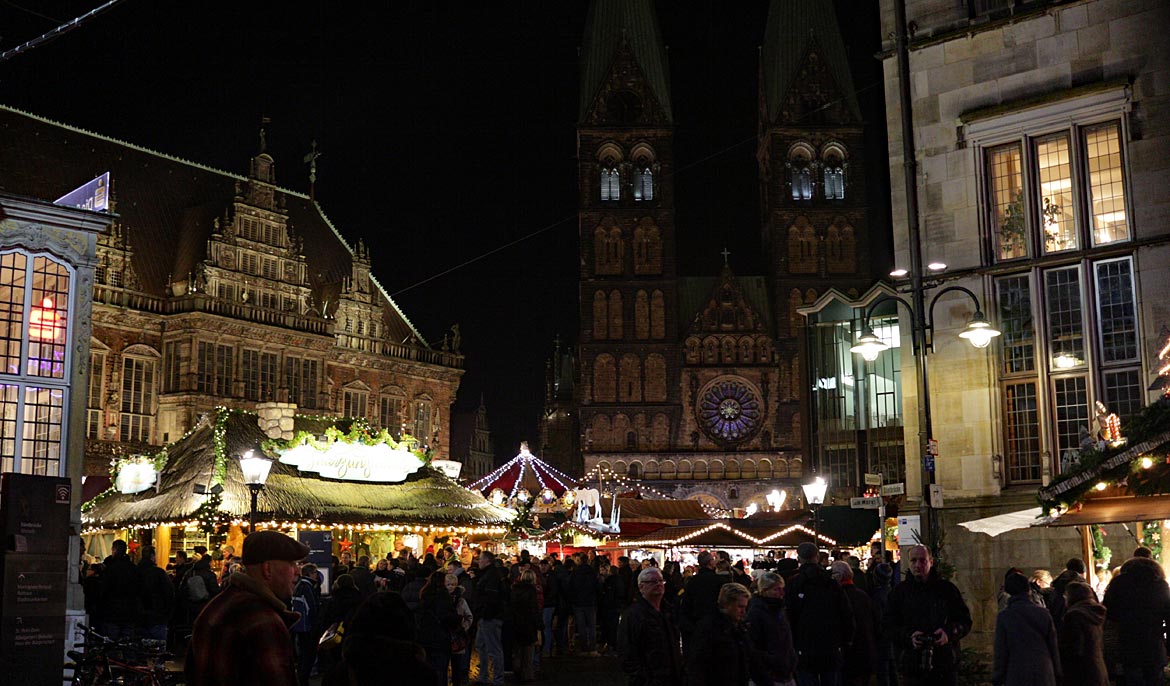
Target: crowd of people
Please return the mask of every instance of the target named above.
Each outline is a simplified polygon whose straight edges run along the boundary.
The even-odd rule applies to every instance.
[[[449,546],[417,558],[410,549],[376,561],[343,553],[326,571],[304,561],[309,549],[279,532],[260,531],[245,539],[242,557],[226,546],[216,575],[204,548],[189,560],[181,552],[166,573],[146,545],[134,562],[120,540],[102,566],[86,573],[86,603],[106,635],[188,640],[186,664],[188,684],[306,684],[316,674],[326,686],[384,682],[391,667],[395,683],[462,686],[468,683],[473,651],[479,655],[477,684],[503,684],[506,672],[522,683],[538,678],[544,660],[553,655],[616,655],[629,684],[860,686],[955,685],[960,667],[960,641],[971,631],[972,616],[958,589],[939,575],[927,547],[910,547],[905,578],[889,556],[867,560],[802,544],[795,559],[777,559],[766,565],[733,563],[724,551],[701,551],[694,567],[621,557],[615,564],[591,551],[560,559],[555,553],[538,560],[525,551],[509,560],[486,550],[457,552]],[[1005,575],[996,625],[992,679],[993,685],[1106,686],[1113,677],[1126,686],[1161,684],[1170,614],[1170,589],[1160,566],[1141,548],[1113,575],[1102,600],[1086,581],[1084,562],[1073,558],[1056,578],[1040,569],[1029,576],[1013,568]]]
[[[1112,681],[1125,686],[1162,686],[1167,658],[1167,631],[1170,627],[1170,589],[1162,566],[1153,559],[1151,550],[1139,546],[1131,558],[1107,575],[1105,584],[1095,589],[1087,580],[1084,560],[1072,557],[1055,579],[1048,570],[1035,570],[1030,576],[1013,567],[1004,577],[996,625],[992,681],[996,686],[1022,684],[1042,686],[1105,686]]]

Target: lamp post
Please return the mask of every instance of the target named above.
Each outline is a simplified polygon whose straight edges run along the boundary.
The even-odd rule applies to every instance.
[[[240,456],[240,465],[244,480],[250,491],[251,495],[249,525],[249,533],[255,532],[256,526],[256,515],[258,494],[263,489],[271,467],[272,461],[262,456],[256,456],[253,450],[249,450]]]
[[[990,325],[981,309],[978,297],[969,289],[959,286],[949,286],[940,290],[930,301],[929,307],[925,307],[921,286],[912,287],[915,296],[913,304],[902,297],[885,295],[872,302],[866,311],[862,321],[862,330],[857,343],[850,350],[870,362],[876,360],[879,354],[890,347],[875,334],[870,323],[875,308],[886,301],[894,301],[904,306],[910,313],[912,322],[911,333],[916,362],[919,403],[919,439],[922,487],[920,510],[921,541],[933,551],[935,547],[936,524],[930,500],[930,488],[934,481],[935,472],[933,459],[927,459],[930,449],[930,440],[933,433],[926,353],[933,348],[934,306],[942,295],[951,292],[962,292],[973,301],[975,310],[965,329],[958,335],[976,348],[986,348],[992,339],[1002,333]]]
[[[802,486],[805,496],[806,502],[813,511],[814,517],[814,541],[819,550],[820,546],[819,533],[819,509],[823,504],[828,484],[822,477],[818,476],[813,482],[806,484]]]

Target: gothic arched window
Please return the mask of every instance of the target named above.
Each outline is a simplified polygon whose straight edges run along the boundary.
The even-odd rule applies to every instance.
[[[803,143],[797,143],[790,148],[787,164],[789,171],[789,181],[791,189],[791,196],[793,200],[810,200],[813,195],[813,156],[811,147]]]
[[[606,353],[597,357],[594,362],[593,385],[593,397],[595,402],[614,402],[616,398],[616,364],[614,358]]]
[[[651,338],[660,340],[666,338],[665,313],[665,305],[663,292],[659,290],[655,290],[651,295],[650,312],[650,332]]]
[[[596,291],[594,296],[593,309],[593,338],[596,340],[605,340],[608,336],[608,312],[606,295],[601,291]]]
[[[602,166],[600,172],[600,182],[601,194],[600,199],[603,201],[616,201],[620,200],[620,174],[618,168],[615,166],[610,167]]]
[[[822,156],[824,184],[824,195],[827,200],[841,200],[845,198],[845,162],[846,156],[845,149],[839,144],[834,142],[827,144],[824,148]]]
[[[610,293],[609,302],[609,333],[611,339],[620,339],[624,337],[623,328],[622,295],[619,290],[615,290]]]
[[[641,379],[641,360],[634,354],[625,354],[621,360],[619,377],[618,398],[619,402],[641,402],[642,398]]]

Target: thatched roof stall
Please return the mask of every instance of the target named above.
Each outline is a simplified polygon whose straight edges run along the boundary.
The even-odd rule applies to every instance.
[[[268,525],[281,527],[336,528],[359,525],[387,529],[408,529],[464,533],[502,533],[512,514],[494,506],[477,493],[465,489],[439,471],[420,464],[419,468],[398,483],[328,479],[275,460],[257,503],[258,519]],[[83,520],[89,529],[141,528],[162,525],[225,525],[248,520],[251,494],[243,479],[238,455],[272,444],[252,413],[221,408],[205,417],[184,437],[147,459],[160,469],[152,487],[131,495],[112,489],[95,498],[83,507]],[[354,434],[351,423],[322,418],[296,417],[294,431],[316,435],[330,428]]]

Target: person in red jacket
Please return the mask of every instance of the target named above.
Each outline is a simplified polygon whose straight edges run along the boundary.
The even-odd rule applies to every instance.
[[[244,541],[242,559],[245,571],[229,576],[225,589],[207,603],[196,620],[185,663],[189,686],[288,686],[296,683],[295,657],[289,628],[299,619],[299,615],[286,609],[299,573],[297,562],[308,555],[309,547],[275,530],[251,533]]]

